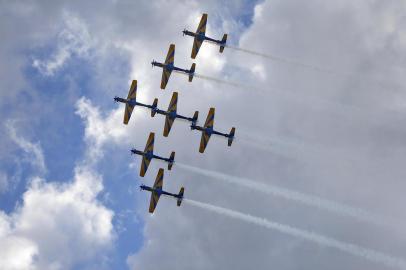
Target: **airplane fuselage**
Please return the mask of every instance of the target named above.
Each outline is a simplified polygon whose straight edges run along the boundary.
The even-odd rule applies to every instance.
[[[144,153],[144,155],[148,160],[152,160],[150,159],[154,158],[154,156],[153,151],[147,151],[148,152]]]
[[[167,116],[172,119],[176,119],[177,118],[187,120],[192,122],[195,120],[192,118],[188,117],[177,114],[175,111],[167,111],[161,110],[157,108],[152,109],[158,114],[164,115]]]
[[[197,33],[186,30],[185,30],[182,32],[186,35],[191,36],[197,38],[197,40],[202,41],[206,40],[209,41],[222,45],[224,43],[220,40],[217,40],[206,36],[204,32],[199,32]]]
[[[140,106],[148,108],[153,108],[153,106],[151,105],[149,105],[137,102],[135,99],[126,99],[118,97],[116,97],[113,99],[117,102],[126,103],[124,104],[129,104],[129,105],[134,107],[135,106]]]
[[[215,130],[211,127],[203,127],[195,125],[191,125],[191,129],[194,130],[198,130],[203,132],[209,135],[209,136],[214,134],[217,135],[223,136],[228,138],[229,136],[229,134],[222,133]]]
[[[177,194],[175,194],[168,192],[165,191],[160,188],[153,188],[148,186],[142,185],[139,187],[143,190],[150,191],[148,192],[153,192],[157,193],[158,196],[165,195],[171,196],[176,198],[180,198],[181,197]]]
[[[145,156],[147,160],[157,159],[165,161],[170,163],[174,162],[169,158],[166,158],[158,156],[153,154],[153,151],[148,151],[146,152],[135,149],[132,149],[131,152],[138,155]]]
[[[183,72],[189,74],[192,72],[189,70],[180,68],[175,66],[171,63],[167,64],[157,62],[153,62],[153,66],[157,66],[162,68],[170,72],[175,71]]]
[[[178,115],[177,115],[176,111],[169,111],[171,112],[167,112],[169,113],[167,114],[169,118],[173,119],[177,118]]]

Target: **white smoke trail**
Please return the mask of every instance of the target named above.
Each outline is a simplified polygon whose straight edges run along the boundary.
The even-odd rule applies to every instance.
[[[321,156],[324,159],[337,160],[342,163],[347,163],[356,164],[360,162],[360,158],[342,148],[332,146],[326,147],[315,142],[307,143],[296,140],[293,138],[280,138],[276,136],[255,134],[256,132],[244,130],[239,127],[238,136],[234,140],[256,148],[262,151],[266,151],[270,153],[285,157],[286,158],[299,160],[303,163],[307,163],[316,162],[313,160],[319,160]]]
[[[247,85],[240,83],[226,80],[210,76],[200,74],[195,72],[193,76],[198,78],[215,82],[220,84],[224,84],[232,86],[237,88],[244,89],[254,89],[262,91],[265,91],[262,89],[258,88],[251,85]],[[181,71],[173,71],[179,74],[181,74],[185,76],[189,76],[189,74],[187,74]]]
[[[217,206],[189,199],[184,199],[185,202],[191,205],[233,218],[273,230],[292,236],[311,241],[326,247],[334,248],[346,253],[369,260],[369,261],[383,264],[386,266],[401,269],[406,269],[406,261],[402,259],[377,251],[341,241],[314,232],[308,231],[271,221],[267,219],[254,216],[240,212]]]
[[[238,47],[229,45],[225,47],[235,50],[258,56],[272,60],[285,63],[290,65],[299,66],[305,68],[311,69],[316,71],[321,72],[333,74],[339,74],[339,73],[333,70],[325,68],[318,67],[313,65],[303,63],[287,59],[280,57],[275,56],[262,53]],[[350,74],[343,74],[341,75],[346,75],[348,76]]]
[[[176,165],[180,168],[186,170],[205,176],[241,186],[247,188],[257,191],[297,202],[309,206],[315,207],[342,215],[354,218],[363,221],[372,223],[377,225],[389,227],[390,225],[388,219],[377,216],[362,209],[343,204],[315,196],[284,188],[268,184],[260,183],[250,179],[228,175],[218,172],[187,165],[178,162]]]
[[[376,78],[375,76],[358,73],[352,73],[341,70],[334,69],[322,67],[301,62],[273,55],[263,53],[243,48],[236,46],[226,45],[225,47],[238,51],[265,58],[270,60],[275,61],[289,65],[308,69],[322,73],[328,74],[336,76],[351,78],[352,77],[359,77],[365,80],[373,82],[378,84],[378,85],[386,87],[388,82],[392,84],[395,82],[391,81],[387,81],[381,78]],[[405,86],[401,83],[397,83],[401,88]],[[381,73],[386,73],[388,72],[382,69]],[[398,65],[393,67],[399,69]]]
[[[242,89],[251,89],[254,87],[246,85],[240,83],[234,82],[229,81],[213,77],[199,74],[195,73],[194,76],[195,77],[203,79],[212,81],[217,83],[230,85],[231,86]],[[261,89],[255,88],[259,90]]]
[[[348,116],[350,112],[352,116],[357,113],[364,113],[361,108],[353,105],[339,103],[323,99],[313,96],[299,96],[285,89],[275,88],[277,87],[261,88],[256,86],[252,84],[243,84],[238,82],[225,80],[214,77],[209,76],[196,73],[195,72],[194,76],[201,79],[212,81],[217,83],[222,84],[228,85],[239,89],[251,91],[256,90],[257,92],[262,94],[270,92],[278,93],[279,98],[283,98],[287,100],[296,102],[299,104],[316,104],[324,105],[320,108],[330,107],[328,108],[337,108],[334,112]],[[180,72],[178,73],[188,76],[187,74]],[[313,106],[313,110],[317,108],[316,106]]]

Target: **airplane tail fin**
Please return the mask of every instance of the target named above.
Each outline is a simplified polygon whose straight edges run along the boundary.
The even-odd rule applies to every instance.
[[[192,82],[195,71],[195,65],[196,67],[195,63],[193,63],[190,69],[189,78],[189,82]]]
[[[156,113],[156,110],[155,110],[157,107],[158,103],[158,99],[156,98],[155,97],[153,104],[152,103],[151,113],[151,117],[154,117]]]
[[[235,127],[232,127],[232,128],[229,134],[228,139],[228,146],[231,146],[234,138],[235,132]]]
[[[172,170],[171,169],[173,165],[175,156],[175,152],[173,151],[170,156],[168,164],[168,170]]]
[[[222,46],[221,44],[219,51],[221,52],[219,53],[222,53],[225,47],[225,46],[227,39],[227,34],[224,34],[222,39],[221,42]]]
[[[184,193],[184,187],[181,187],[181,188],[178,195],[177,204],[178,208],[181,204],[183,199]]]
[[[195,112],[192,119],[192,124],[195,125],[196,125],[198,119],[198,115],[199,113],[200,112],[196,111]]]

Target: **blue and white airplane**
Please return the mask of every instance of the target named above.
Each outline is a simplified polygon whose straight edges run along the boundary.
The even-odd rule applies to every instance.
[[[196,32],[192,32],[187,30],[183,30],[183,35],[186,35],[194,37],[194,39],[191,56],[192,59],[195,59],[201,46],[203,42],[204,41],[208,41],[216,44],[220,46],[220,50],[219,48],[220,53],[222,53],[226,45],[227,39],[227,34],[224,34],[222,40],[217,40],[206,36],[205,34],[206,30],[207,18],[208,14],[203,14],[197,29]]]
[[[161,89],[165,89],[172,71],[180,72],[183,73],[188,74],[190,83],[193,79],[193,78],[195,71],[195,63],[193,63],[190,69],[190,70],[179,68],[175,66],[174,65],[175,45],[171,44],[169,48],[168,53],[166,59],[164,63],[160,63],[153,60],[151,63],[153,67],[156,66],[161,67],[163,70],[161,82]]]
[[[144,185],[140,185],[140,189],[143,190],[151,192],[151,196],[149,210],[150,213],[153,213],[157,205],[159,199],[161,195],[164,195],[173,197],[177,199],[177,206],[180,206],[182,202],[184,195],[184,187],[181,187],[181,188],[178,194],[167,192],[162,189],[163,185],[164,169],[160,168],[159,170],[155,181],[153,187],[151,187]]]

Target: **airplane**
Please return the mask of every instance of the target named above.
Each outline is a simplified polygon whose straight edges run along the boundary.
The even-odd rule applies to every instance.
[[[156,112],[157,113],[166,116],[165,120],[165,124],[163,134],[163,136],[167,137],[168,136],[171,129],[173,123],[176,118],[183,119],[189,121],[193,124],[196,124],[198,117],[198,111],[195,111],[195,112],[192,118],[184,116],[177,114],[177,108],[178,94],[179,93],[175,92],[173,94],[167,111],[161,110],[156,107],[158,100],[156,99],[154,100],[154,104],[155,108],[150,110],[152,110],[152,116],[154,116]]]
[[[140,171],[140,176],[144,177],[150,163],[153,158],[157,159],[162,160],[168,163],[168,170],[172,170],[171,169],[174,163],[175,153],[176,152],[172,152],[169,158],[159,157],[161,156],[154,155],[153,151],[154,145],[154,134],[155,133],[151,132],[147,141],[144,152],[136,149],[132,149],[131,152],[134,154],[141,155],[142,159]]]
[[[227,34],[224,34],[222,40],[217,40],[206,36],[205,33],[206,32],[207,14],[203,14],[197,29],[196,32],[192,32],[185,29],[183,31],[183,35],[186,35],[194,37],[194,39],[191,56],[192,59],[195,59],[202,44],[205,40],[216,44],[220,46],[220,50],[219,48],[220,53],[222,53],[226,45],[227,38]]]
[[[167,192],[162,189],[163,185],[164,170],[165,169],[161,168],[159,170],[155,181],[153,187],[151,187],[144,185],[140,185],[140,190],[145,190],[151,192],[151,196],[149,210],[150,213],[153,213],[157,205],[159,199],[161,195],[165,195],[173,197],[177,199],[177,206],[180,206],[182,202],[184,195],[184,187],[181,187],[181,188],[178,194],[174,194],[169,192]]]
[[[235,127],[232,127],[232,128],[229,134],[222,133],[214,130],[213,128],[214,122],[215,109],[214,108],[210,108],[206,121],[203,127],[199,126],[196,125],[192,123],[191,128],[193,130],[197,130],[202,131],[201,141],[200,144],[199,151],[200,153],[204,153],[205,149],[212,134],[223,136],[227,138],[228,138],[228,146],[231,146],[232,143],[235,135]]]
[[[127,125],[130,119],[133,110],[135,106],[140,106],[152,109],[154,108],[154,105],[149,105],[137,102],[136,98],[137,94],[137,80],[133,80],[129,90],[128,95],[126,99],[115,96],[114,99],[117,102],[126,103],[123,123]]]
[[[190,69],[190,70],[179,68],[175,66],[174,65],[175,45],[171,44],[169,48],[165,63],[161,63],[157,62],[154,59],[151,63],[152,67],[157,66],[162,68],[163,69],[161,82],[161,89],[165,89],[166,86],[172,71],[182,72],[183,73],[188,74],[189,78],[189,82],[192,82],[195,71],[195,63],[193,63]]]

